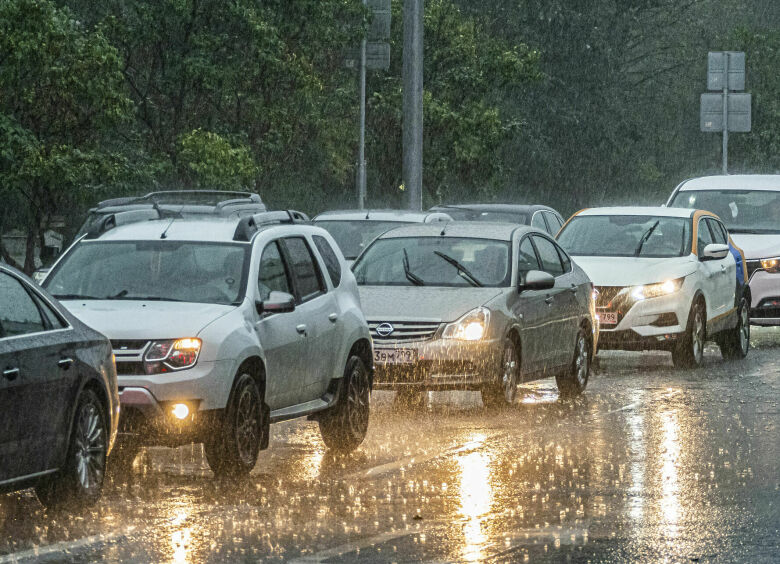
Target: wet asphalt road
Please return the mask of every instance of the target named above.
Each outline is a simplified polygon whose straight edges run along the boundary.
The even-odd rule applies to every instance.
[[[517,405],[498,411],[485,411],[477,393],[431,393],[424,408],[394,407],[392,393],[374,393],[370,436],[352,456],[334,457],[324,450],[315,422],[295,421],[273,426],[271,448],[263,453],[250,479],[241,483],[217,483],[211,476],[199,446],[147,449],[136,460],[132,476],[108,485],[99,507],[83,515],[47,515],[30,491],[0,496],[0,563],[20,561],[241,562],[272,561],[317,562],[567,561],[780,562],[780,331],[755,330],[754,348],[746,361],[723,363],[715,347],[709,348],[704,368],[694,371],[675,371],[667,354],[604,353],[584,396],[573,402],[562,402],[551,380],[528,386]]]

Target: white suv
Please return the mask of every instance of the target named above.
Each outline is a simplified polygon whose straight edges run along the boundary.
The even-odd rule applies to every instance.
[[[176,445],[203,441],[209,465],[216,474],[245,474],[254,467],[259,450],[268,446],[269,423],[307,415],[318,421],[325,445],[338,450],[352,450],[362,442],[367,431],[373,371],[372,341],[361,308],[355,279],[327,231],[304,223],[306,218],[297,212],[265,212],[238,220],[214,217],[200,219],[158,218],[154,209],[108,215],[68,249],[42,283],[72,314],[111,338],[116,359],[121,406],[119,457],[131,462],[140,445]]]
[[[713,213],[696,210],[644,207],[617,207],[585,209],[570,219],[558,235],[558,241],[588,275],[598,290],[596,308],[600,324],[599,349],[647,350],[654,349],[671,351],[675,366],[694,367],[701,365],[705,341],[710,340],[717,342],[724,358],[738,359],[746,357],[749,347],[750,325],[749,321],[750,289],[739,281],[735,256],[740,250],[729,245],[728,231]]]

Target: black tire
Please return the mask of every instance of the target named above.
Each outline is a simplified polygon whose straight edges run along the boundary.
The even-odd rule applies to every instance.
[[[370,379],[368,370],[360,357],[352,355],[347,361],[344,375],[344,379],[339,392],[339,398],[336,404],[321,414],[319,418],[319,426],[323,441],[328,448],[343,453],[352,452],[364,441],[368,429],[370,410]]]
[[[591,370],[592,360],[592,350],[589,332],[584,328],[579,329],[575,343],[574,354],[570,367],[562,374],[556,375],[556,383],[561,397],[572,397],[577,396],[583,393],[588,383]]]
[[[240,477],[248,475],[254,467],[261,447],[265,442],[265,434],[269,432],[264,415],[265,405],[255,378],[247,372],[241,371],[236,381],[230,402],[224,414],[222,422],[215,434],[204,442],[204,449],[207,461],[214,474],[219,477]]]
[[[746,357],[749,351],[750,345],[750,305],[748,301],[747,296],[743,295],[739,303],[737,310],[737,323],[735,327],[724,332],[719,338],[718,343],[723,358],[729,360],[742,359]]]
[[[86,388],[79,397],[64,465],[57,473],[41,481],[35,488],[37,496],[43,505],[52,509],[62,509],[67,508],[82,509],[94,505],[101,496],[105,474],[108,443],[108,427],[104,408],[94,391]]]
[[[484,406],[489,409],[497,408],[513,404],[516,398],[517,392],[517,388],[520,378],[520,349],[515,339],[511,337],[506,337],[502,353],[501,375],[501,379],[494,383],[481,389],[481,395]]]
[[[685,332],[680,340],[672,350],[672,359],[675,367],[683,369],[690,369],[699,367],[702,362],[706,340],[706,312],[703,300],[697,298],[692,305]]]

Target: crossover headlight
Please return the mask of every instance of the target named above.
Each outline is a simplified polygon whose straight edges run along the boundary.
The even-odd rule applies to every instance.
[[[684,277],[668,280],[658,283],[633,287],[631,291],[632,298],[636,301],[669,295],[679,291],[684,281]]]
[[[202,344],[201,340],[197,338],[184,338],[184,339],[156,341],[151,344],[144,356],[144,367],[147,374],[155,374],[162,373],[190,368],[196,364]]]
[[[764,271],[771,273],[776,273],[780,272],[780,257],[761,259],[761,266]]]
[[[476,341],[480,340],[485,336],[489,324],[490,314],[489,310],[483,307],[479,307],[469,312],[463,316],[457,321],[446,325],[441,338],[469,341]]]

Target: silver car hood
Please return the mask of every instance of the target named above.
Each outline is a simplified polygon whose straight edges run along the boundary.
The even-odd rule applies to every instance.
[[[359,289],[362,306],[366,319],[370,321],[396,321],[411,320],[445,322],[455,321],[470,310],[485,304],[502,293],[504,288],[422,287],[360,286]]]

